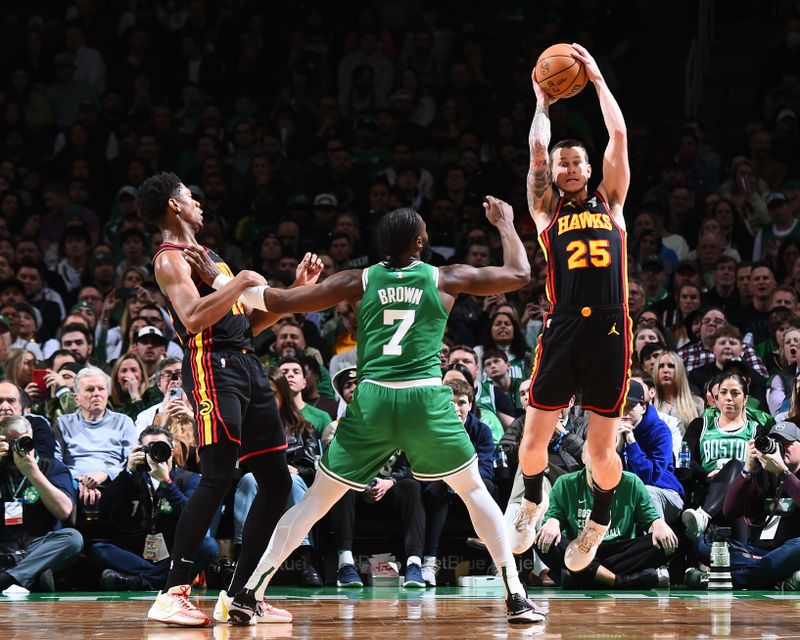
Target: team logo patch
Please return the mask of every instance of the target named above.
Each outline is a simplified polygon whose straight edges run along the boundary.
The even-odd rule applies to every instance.
[[[619,336],[620,334],[616,327],[616,321],[612,326],[608,333],[608,335],[617,335]]]
[[[213,410],[213,403],[207,399],[203,399],[200,404],[199,414],[202,416],[207,416],[211,414]]]

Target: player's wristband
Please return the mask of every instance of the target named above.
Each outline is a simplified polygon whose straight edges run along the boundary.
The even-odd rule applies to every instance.
[[[247,288],[240,296],[240,301],[255,309],[266,311],[267,310],[264,298],[264,293],[268,287],[268,285],[260,285]]]
[[[215,290],[219,290],[226,284],[232,280],[233,278],[222,273],[219,273],[216,277],[212,284],[212,288]]]

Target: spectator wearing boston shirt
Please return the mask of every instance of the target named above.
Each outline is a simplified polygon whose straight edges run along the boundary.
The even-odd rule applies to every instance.
[[[780,422],[770,429],[769,436],[778,445],[773,453],[762,453],[756,450],[753,440],[748,443],[746,459],[742,470],[731,483],[724,500],[723,513],[731,521],[742,516],[747,526],[747,538],[742,540],[729,540],[732,582],[735,589],[770,589],[782,581],[788,579],[790,588],[797,589],[800,584],[800,481],[797,474],[800,469],[800,428],[794,422]],[[705,563],[709,563],[710,545],[702,536],[698,543],[698,553]]]

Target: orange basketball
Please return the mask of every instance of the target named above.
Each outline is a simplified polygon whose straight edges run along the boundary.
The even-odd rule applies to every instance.
[[[582,91],[588,81],[583,63],[571,56],[575,50],[570,44],[555,44],[543,51],[536,63],[533,75],[534,79],[546,93],[552,97],[561,99],[573,97]]]

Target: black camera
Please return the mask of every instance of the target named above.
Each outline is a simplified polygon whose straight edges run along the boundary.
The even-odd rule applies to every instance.
[[[144,445],[140,450],[148,456],[156,463],[163,463],[169,460],[172,454],[172,447],[167,442],[160,440],[156,440]],[[147,464],[139,465],[140,470],[148,470],[149,468]]]
[[[499,478],[505,479],[509,477],[510,473],[508,462],[507,452],[498,445],[494,455],[493,465],[495,470],[495,474]]]
[[[759,435],[754,440],[754,446],[759,453],[770,454],[777,452],[779,446],[776,440],[766,435]]]
[[[180,380],[181,376],[181,375],[180,371],[175,371],[170,374],[170,381],[176,381]]]
[[[710,524],[705,532],[705,536],[713,542],[726,542],[731,537],[732,533],[731,527]]]
[[[3,462],[7,464],[13,463],[13,455],[16,454],[21,457],[25,457],[34,449],[34,442],[32,437],[27,435],[8,441],[9,447],[9,454],[3,458]]]

